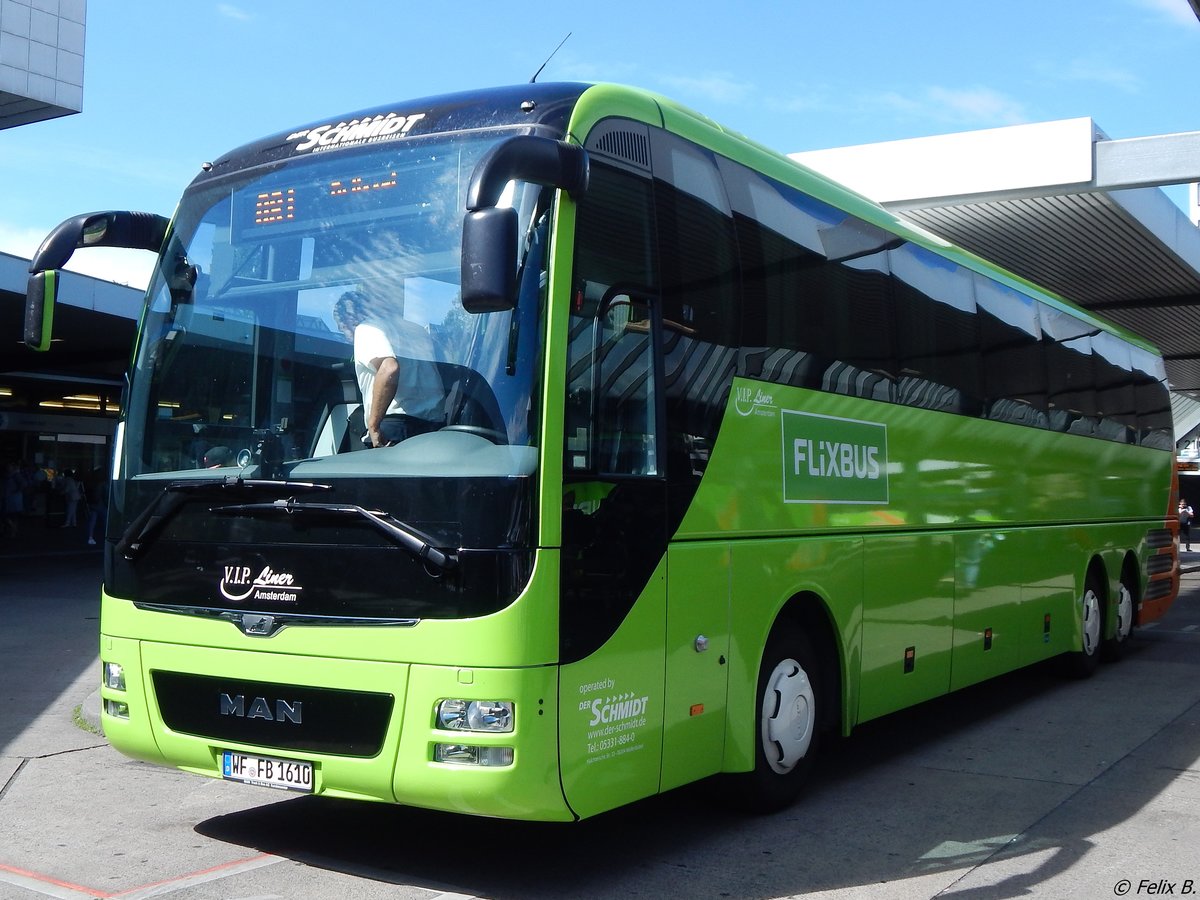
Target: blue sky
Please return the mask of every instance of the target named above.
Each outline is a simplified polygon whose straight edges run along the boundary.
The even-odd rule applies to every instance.
[[[1200,129],[1200,25],[1186,0],[1013,0],[997,5],[958,0],[791,0],[702,0],[686,5],[608,0],[603,5],[556,2],[424,4],[364,0],[102,1],[88,4],[83,113],[0,132],[0,171],[6,187],[0,210],[0,250],[28,257],[51,228],[69,215],[101,208],[132,208],[168,214],[201,163],[256,137],[353,110],[460,89],[526,81],[565,35],[572,34],[538,80],[618,81],[663,92],[771,147],[788,152],[1090,115],[1112,139]],[[149,256],[129,251],[77,254],[75,267],[134,284],[144,278]]]

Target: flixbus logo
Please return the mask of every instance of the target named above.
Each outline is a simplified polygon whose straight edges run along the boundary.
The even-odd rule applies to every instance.
[[[882,424],[786,410],[782,410],[783,490],[785,503],[888,504],[887,447],[886,426]]]

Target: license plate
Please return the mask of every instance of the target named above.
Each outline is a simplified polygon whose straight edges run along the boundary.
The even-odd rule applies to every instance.
[[[307,762],[258,756],[226,750],[222,752],[222,774],[224,779],[255,785],[309,793],[313,791],[313,773],[312,764]]]

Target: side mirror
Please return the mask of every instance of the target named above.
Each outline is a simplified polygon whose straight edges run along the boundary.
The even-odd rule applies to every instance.
[[[54,307],[57,299],[59,270],[63,268],[76,249],[87,247],[115,247],[159,251],[169,227],[169,220],[156,214],[121,211],[91,213],[73,217],[60,223],[41,244],[29,266],[30,276],[27,286],[24,338],[26,345],[37,351],[46,351],[50,347]]]
[[[519,135],[504,140],[492,147],[477,164],[468,187],[466,204],[468,211],[464,220],[461,271],[461,301],[466,312],[479,313],[512,309],[516,304],[516,275],[518,244],[518,223],[516,210],[496,207],[505,187],[509,181],[521,181],[553,187],[566,191],[577,199],[586,191],[589,179],[589,161],[587,153],[579,146],[532,135]]]
[[[27,346],[36,351],[43,352],[49,349],[51,341],[54,305],[57,297],[58,281],[57,269],[35,273],[28,279],[25,316],[24,340]]]
[[[462,245],[461,302],[466,311],[473,314],[511,309],[515,304],[516,261],[518,241],[518,218],[516,209],[488,207],[468,212],[464,221]]]

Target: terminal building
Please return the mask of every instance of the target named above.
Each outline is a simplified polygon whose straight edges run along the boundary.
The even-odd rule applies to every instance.
[[[795,159],[837,179],[928,230],[1147,337],[1163,351],[1173,394],[1177,444],[1187,470],[1200,461],[1200,231],[1162,187],[1200,183],[1200,132],[1112,140],[1090,117],[1071,120],[793,154]],[[0,458],[82,470],[101,466],[107,460],[140,304],[140,291],[69,272],[62,278],[53,345],[47,353],[33,353],[20,342],[28,261],[0,252]],[[0,130],[82,110],[85,0],[4,0],[0,5]],[[1200,0],[1189,1],[1200,16]]]
[[[84,470],[104,464],[118,412],[122,372],[132,343],[139,291],[75,274],[66,274],[56,329],[56,344],[49,354],[34,354],[21,344],[23,304],[28,261],[0,252],[0,384],[0,463],[22,460]],[[82,111],[86,17],[86,0],[5,0],[0,5],[0,143],[4,130]]]
[[[0,355],[0,466],[11,461],[25,461],[59,470],[91,471],[106,464],[119,412],[124,373],[133,343],[142,291],[70,272],[63,273],[55,311],[54,340],[49,351],[37,354],[22,343],[24,303],[29,261],[0,252],[0,332],[5,350]]]
[[[21,460],[83,471],[105,464],[118,412],[123,372],[132,344],[141,291],[71,273],[65,274],[56,321],[56,343],[48,354],[34,354],[21,343],[27,260],[0,252],[0,413],[0,464]],[[7,129],[81,112],[83,105],[86,0],[4,0],[0,5],[0,145]]]
[[[86,0],[5,0],[0,5],[0,130],[78,112],[82,110],[84,65]]]

